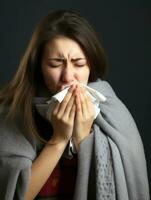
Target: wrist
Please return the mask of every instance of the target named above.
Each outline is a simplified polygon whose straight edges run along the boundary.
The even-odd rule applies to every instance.
[[[78,138],[74,137],[72,139],[74,144],[77,151],[78,153],[80,143],[82,140],[82,138]]]
[[[54,148],[56,153],[59,152],[63,153],[67,145],[67,143],[63,142],[55,143],[50,140],[49,140],[47,144],[46,143],[45,148],[49,150],[50,149],[53,147]]]
[[[75,136],[73,136],[72,139],[74,143],[77,150],[78,151],[80,144],[85,138],[89,137],[89,136],[91,132],[87,135],[79,137]]]
[[[50,139],[47,144],[50,145],[63,146],[63,147],[67,145],[69,141],[69,139],[63,139],[59,137],[55,136],[58,134],[53,134],[53,135]]]

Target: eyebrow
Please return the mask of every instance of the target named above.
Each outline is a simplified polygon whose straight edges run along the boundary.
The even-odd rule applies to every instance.
[[[62,61],[65,61],[67,59],[63,58],[48,58],[48,60]],[[86,60],[86,58],[73,58],[70,60],[75,61],[82,60]]]
[[[75,58],[71,59],[72,61],[85,60],[87,59],[85,58]]]
[[[48,58],[48,60],[49,60],[62,61],[66,60],[63,58]]]

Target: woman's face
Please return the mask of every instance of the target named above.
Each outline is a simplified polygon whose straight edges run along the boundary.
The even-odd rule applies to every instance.
[[[90,69],[87,62],[86,57],[84,53],[78,43],[71,39],[64,37],[59,37],[50,42],[48,42],[45,46],[44,51],[42,56],[41,65],[43,75],[45,83],[47,87],[50,92],[55,93],[60,90],[63,90],[66,86],[74,84],[81,83],[87,84],[89,79]]]

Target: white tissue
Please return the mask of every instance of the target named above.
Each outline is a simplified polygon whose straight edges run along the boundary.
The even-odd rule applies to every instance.
[[[96,118],[100,111],[100,110],[99,106],[100,102],[104,102],[106,101],[106,97],[104,95],[97,91],[91,88],[86,85],[82,84],[80,84],[80,86],[86,88],[87,92],[87,94],[91,96],[93,104],[94,104],[95,112],[95,118]],[[51,113],[54,107],[56,101],[60,102],[61,103],[66,95],[70,87],[68,87],[63,90],[59,92],[53,96],[52,96],[51,100],[47,101],[48,105],[49,103],[49,108],[47,112],[47,117],[50,121],[51,117]]]

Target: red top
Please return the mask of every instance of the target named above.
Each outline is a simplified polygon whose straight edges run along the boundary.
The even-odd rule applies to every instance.
[[[57,165],[53,171],[45,184],[42,188],[38,195],[38,197],[57,197],[62,200],[71,200],[73,197],[74,190],[76,177],[77,169],[77,157],[76,155],[71,159],[67,159],[62,157]]]

